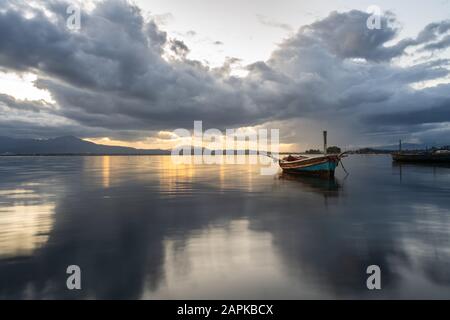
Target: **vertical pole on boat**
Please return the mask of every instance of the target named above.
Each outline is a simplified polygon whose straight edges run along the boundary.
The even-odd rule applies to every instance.
[[[324,153],[326,156],[327,152],[327,131],[323,131],[324,148]]]
[[[403,151],[402,150],[402,141],[400,138],[399,143],[399,152]]]

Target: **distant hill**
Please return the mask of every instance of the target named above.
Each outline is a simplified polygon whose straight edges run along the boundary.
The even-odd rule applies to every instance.
[[[157,149],[139,149],[127,147],[102,145],[83,140],[73,136],[64,136],[50,139],[19,139],[7,137],[0,137],[0,155],[49,155],[56,154],[61,155],[80,154],[99,155],[103,154],[112,155],[161,155],[170,154],[170,151]]]
[[[402,150],[421,150],[426,148],[426,145],[422,144],[404,143],[402,143]],[[372,149],[383,150],[398,151],[399,147],[399,144],[392,144],[394,145],[377,146],[372,148]]]
[[[361,148],[354,151],[354,153],[369,154],[391,153],[399,150],[399,146],[398,144],[394,144],[392,145],[379,146],[371,147]],[[424,144],[402,143],[402,151],[412,151],[430,149],[430,146],[424,145]]]

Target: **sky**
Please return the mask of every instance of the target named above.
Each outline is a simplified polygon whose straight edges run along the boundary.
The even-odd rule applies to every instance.
[[[279,129],[283,152],[320,147],[322,130],[329,130],[329,143],[346,148],[392,144],[400,139],[413,143],[450,145],[450,0],[420,1],[337,1],[251,0],[247,1],[175,0],[40,1],[0,0],[0,136],[39,138],[73,135],[95,142],[144,148],[169,148],[180,141],[173,131],[178,128],[192,129],[194,120],[202,120],[204,128],[256,130],[260,128]],[[67,7],[75,4],[81,8],[80,29],[69,29]],[[373,17],[373,5],[381,10],[380,28],[369,29],[366,22]]]

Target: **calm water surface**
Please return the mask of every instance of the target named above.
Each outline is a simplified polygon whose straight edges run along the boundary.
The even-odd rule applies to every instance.
[[[450,168],[408,165],[395,166],[387,156],[351,156],[344,162],[351,175],[345,177],[340,168],[335,181],[260,175],[259,167],[254,165],[173,165],[170,157],[160,156],[106,157],[0,157],[0,299],[23,298],[51,299],[56,298],[114,298],[137,299],[172,298],[235,298],[263,299],[268,298],[307,299],[316,298],[450,298]],[[82,272],[82,291],[66,290],[66,267],[73,264],[80,265]],[[382,290],[374,292],[366,289],[366,266],[378,264],[382,272]]]

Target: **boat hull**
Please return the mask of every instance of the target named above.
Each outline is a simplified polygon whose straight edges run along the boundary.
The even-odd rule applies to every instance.
[[[416,154],[410,153],[412,154],[400,153],[393,153],[392,156],[393,160],[399,162],[425,163],[450,163],[450,155],[448,154]]]
[[[322,176],[333,177],[336,168],[339,162],[339,158],[332,156],[327,157],[322,157],[302,160],[296,161],[280,161],[280,167],[282,168],[283,172],[295,174],[312,175],[318,175]]]

